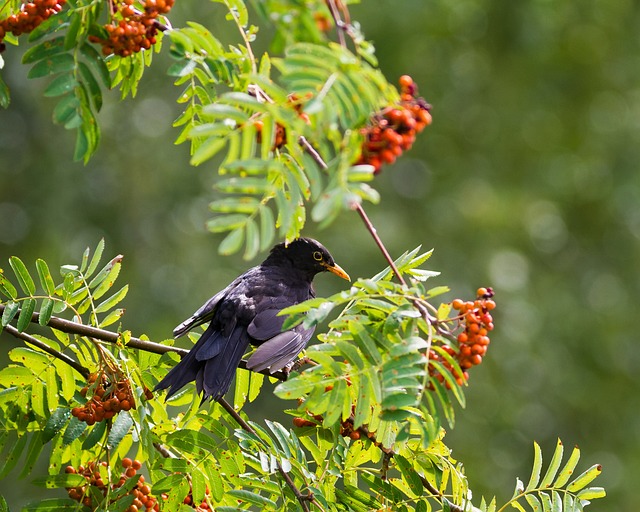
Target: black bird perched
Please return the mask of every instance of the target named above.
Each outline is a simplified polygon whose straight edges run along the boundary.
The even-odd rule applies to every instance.
[[[318,272],[328,271],[350,281],[348,274],[340,267],[322,244],[310,238],[298,238],[287,245],[282,243],[273,247],[265,261],[236,278],[231,284],[211,298],[188,319],[176,327],[173,332],[175,338],[180,337],[196,326],[209,322],[209,326],[186,356],[156,385],[156,390],[169,388],[167,399],[189,382],[195,380],[198,393],[203,393],[203,401],[207,399],[218,400],[227,392],[239,363],[249,344],[258,346],[247,362],[247,368],[256,371],[268,369],[272,373],[281,369],[293,360],[306,345],[313,333],[314,328],[306,329],[300,324],[290,330],[281,332],[285,317],[277,315],[283,309],[316,296],[311,282]]]

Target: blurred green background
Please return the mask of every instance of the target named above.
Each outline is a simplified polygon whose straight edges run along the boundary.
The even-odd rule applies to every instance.
[[[640,255],[640,3],[630,0],[403,0],[370,0],[351,7],[351,13],[377,48],[381,68],[391,81],[408,72],[417,82],[422,95],[433,104],[434,123],[420,137],[413,150],[375,179],[383,201],[366,209],[394,256],[418,245],[436,250],[428,266],[443,273],[432,284],[451,286],[447,299],[471,297],[478,286],[494,286],[498,306],[489,358],[471,374],[467,408],[458,412],[456,425],[446,438],[456,458],[464,462],[475,497],[498,495],[499,502],[509,499],[517,476],[527,479],[535,439],[549,458],[559,435],[568,448],[577,443],[583,452],[580,470],[599,461],[605,468],[598,485],[606,486],[609,498],[594,503],[588,510],[636,512],[640,507],[640,387],[635,370],[640,364],[637,327]],[[125,254],[122,282],[130,283],[124,327],[158,341],[170,337],[171,329],[250,264],[239,257],[222,258],[215,251],[220,238],[204,231],[208,202],[213,199],[214,166],[189,167],[187,147],[172,144],[178,132],[170,127],[180,110],[174,101],[179,92],[165,74],[170,61],[166,47],[143,79],[137,99],[118,102],[116,92],[109,96],[100,118],[104,137],[99,151],[86,167],[71,161],[75,136],[50,122],[54,101],[42,97],[45,81],[26,81],[27,69],[19,63],[21,50],[7,49],[2,74],[12,90],[12,105],[0,113],[0,265],[7,267],[7,257],[17,254],[31,265],[40,256],[52,265],[77,262],[84,248],[105,237],[108,255]],[[356,214],[345,212],[335,224],[320,233],[310,222],[306,234],[319,237],[353,278],[369,276],[385,265]],[[221,39],[237,37],[220,6],[178,0],[171,18],[176,27],[190,18],[206,25]],[[33,488],[11,476],[0,484],[14,510],[33,497]],[[328,275],[316,280],[319,294],[330,294],[345,285]],[[266,48],[270,33],[263,29],[256,48]],[[275,404],[252,406],[256,419]],[[16,342],[1,334],[3,353]]]

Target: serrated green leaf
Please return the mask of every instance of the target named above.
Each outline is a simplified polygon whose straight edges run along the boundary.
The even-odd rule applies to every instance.
[[[244,239],[244,230],[242,227],[233,230],[223,239],[218,248],[218,252],[222,255],[228,255],[233,254],[238,251],[241,247]]]
[[[223,138],[210,138],[202,143],[194,153],[190,160],[191,165],[197,166],[213,157],[226,146],[227,140]]]
[[[10,92],[9,88],[0,76],[0,107],[7,109],[10,104]]]
[[[78,502],[67,498],[48,498],[30,503],[24,507],[23,506],[22,512],[45,512],[74,511],[78,511]]]
[[[194,503],[201,503],[205,499],[205,495],[208,493],[205,476],[201,470],[195,468],[190,472],[191,480],[191,489],[192,499]]]
[[[32,482],[34,486],[43,487],[49,489],[78,487],[84,485],[86,481],[85,477],[80,474],[72,474],[65,473],[61,474],[35,478]]]
[[[65,51],[64,44],[64,37],[59,37],[47,40],[28,49],[25,53],[22,59],[22,64],[29,64],[46,59],[64,52]]]
[[[533,494],[528,493],[524,495],[525,499],[531,508],[533,512],[542,512],[542,505],[540,502]]]
[[[245,403],[248,395],[250,375],[249,371],[242,369],[238,369],[236,372],[235,382],[234,399],[234,406],[236,410],[240,410]]]
[[[179,450],[181,450],[199,457],[214,453],[219,450],[219,448],[216,441],[202,432],[188,429],[184,429],[182,430],[171,433],[167,438],[167,442],[169,446],[174,446]]]
[[[569,458],[554,482],[554,487],[559,488],[563,487],[569,480],[573,473],[579,461],[580,457],[580,452],[579,447],[575,446]]]
[[[103,85],[106,89],[110,89],[112,84],[111,83],[110,73],[105,63],[103,58],[100,54],[94,47],[94,46],[88,43],[85,43],[80,46],[80,51],[87,60],[100,79]]]
[[[0,383],[8,387],[12,386],[16,386],[20,388],[24,388],[32,384],[36,378],[28,368],[17,366],[10,366],[0,370]]]
[[[599,476],[602,471],[602,466],[599,464],[595,464],[581,474],[568,484],[566,488],[568,492],[576,492],[582,489],[588,485],[592,481]]]
[[[96,313],[100,313],[105,312],[110,310],[124,299],[128,293],[129,285],[125,285],[118,291],[102,302],[96,306],[95,311]]]
[[[251,372],[250,375],[250,382],[249,393],[248,398],[249,402],[253,402],[259,395],[265,377],[263,374]]]
[[[98,299],[102,296],[112,287],[120,272],[122,257],[118,256],[111,260],[89,284],[89,287],[93,289],[92,295],[94,300]]]
[[[100,87],[90,68],[82,61],[78,63],[78,68],[82,79],[82,83],[86,90],[87,95],[91,100],[96,111],[100,112],[102,105],[102,95]]]
[[[538,443],[534,441],[534,457],[532,471],[529,481],[525,489],[528,490],[535,489],[540,481],[540,475],[543,461],[542,460],[542,454],[541,449]]]
[[[53,410],[57,409],[59,401],[59,392],[55,366],[47,366],[45,374],[45,385],[47,400],[47,405],[49,410]]]
[[[70,50],[75,47],[78,43],[78,35],[82,27],[83,16],[77,11],[71,11],[70,17],[70,23],[64,38],[64,50]]]
[[[65,125],[75,119],[80,119],[78,110],[80,106],[80,102],[76,96],[72,95],[66,95],[56,105],[53,110],[53,119],[55,123]]]
[[[50,356],[39,351],[34,350],[30,348],[21,346],[13,349],[9,352],[10,359],[23,365],[29,369],[34,375],[38,375],[45,370],[50,364]]]
[[[28,74],[29,79],[39,78],[53,74],[68,72],[72,71],[75,67],[75,60],[72,55],[65,53],[62,53],[53,55],[37,62],[30,70]]]
[[[67,407],[59,407],[50,416],[43,430],[43,437],[42,442],[46,444],[56,436],[68,422],[71,416],[71,410]]]
[[[34,295],[36,289],[35,284],[26,267],[20,258],[14,256],[10,256],[9,261],[10,265],[13,270],[16,277],[20,286],[25,293],[31,296]]]
[[[22,470],[18,478],[23,478],[32,473],[33,468],[37,461],[39,456],[43,450],[44,444],[42,441],[42,432],[38,431],[32,434],[25,458],[22,464]]]
[[[18,312],[20,308],[19,303],[11,301],[9,301],[5,304],[5,308],[3,312],[1,322],[3,327],[9,324],[13,319]]]
[[[243,257],[246,260],[250,260],[254,258],[257,254],[259,250],[260,244],[260,235],[257,224],[252,218],[249,218],[245,227],[245,251]]]
[[[3,274],[0,268],[0,292],[3,293],[7,297],[11,299],[17,299],[17,291],[15,287],[7,280]]]
[[[92,429],[83,442],[82,447],[83,451],[89,449],[95,446],[99,442],[101,441],[103,437],[106,430],[106,421],[102,421],[95,424]]]
[[[73,89],[79,85],[73,74],[69,73],[70,74],[61,74],[52,80],[46,88],[43,94],[46,97],[55,97],[63,95],[73,91]]]
[[[260,201],[253,197],[230,197],[214,201],[209,206],[210,210],[217,213],[230,213],[251,214],[260,207]]]
[[[16,328],[19,332],[23,332],[27,327],[31,321],[36,305],[36,299],[29,298],[24,300],[19,314]]]
[[[270,247],[275,237],[275,221],[272,210],[267,205],[261,205],[259,210],[260,216],[260,230],[261,236],[260,247],[260,251],[264,251]]]
[[[21,434],[12,446],[0,462],[0,479],[4,478],[14,468],[18,461],[27,443],[27,434]]]
[[[546,472],[539,485],[540,488],[544,488],[549,487],[554,479],[562,461],[564,450],[563,444],[559,438],[557,442],[556,448],[552,457],[552,459]]]
[[[53,296],[55,293],[55,284],[52,277],[47,264],[44,260],[40,259],[36,259],[36,266],[42,288],[49,296]]]
[[[127,411],[121,411],[117,416],[108,435],[107,442],[107,447],[110,449],[114,449],[119,445],[122,440],[128,433],[133,424],[133,419]]]
[[[606,492],[604,488],[600,487],[590,487],[582,490],[578,492],[577,497],[582,500],[589,500],[602,498],[606,496]]]
[[[119,308],[112,311],[99,323],[99,328],[104,328],[116,322],[123,316],[125,311],[123,308]]]
[[[276,503],[273,501],[256,493],[242,489],[233,489],[229,491],[228,490],[227,494],[245,502],[260,506],[261,507],[268,507],[274,510],[277,508]]]
[[[43,299],[41,307],[39,312],[38,323],[42,326],[46,326],[49,322],[51,318],[53,312],[54,302],[52,299],[47,298]]]
[[[230,214],[226,215],[220,215],[206,222],[207,229],[213,233],[220,233],[244,227],[244,226],[248,219],[247,215],[241,214]]]
[[[62,397],[69,402],[74,395],[75,391],[75,379],[74,372],[75,370],[65,363],[55,359],[54,364],[56,368],[58,377],[60,378],[61,384],[60,392]]]
[[[61,29],[67,22],[69,10],[64,10],[45,20],[32,31],[28,34],[28,42],[34,42]]]

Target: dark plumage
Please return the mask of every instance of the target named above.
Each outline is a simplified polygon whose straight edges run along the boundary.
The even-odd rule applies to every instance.
[[[281,369],[294,359],[305,346],[311,337],[314,329],[304,329],[301,324],[290,330],[282,332],[282,327],[285,317],[277,315],[280,310],[314,297],[312,281],[317,273],[327,270],[349,281],[349,276],[335,262],[328,250],[317,241],[307,238],[299,238],[286,245],[282,243],[274,246],[265,261],[236,278],[231,284],[211,298],[189,318],[174,329],[173,334],[177,338],[199,325],[210,322],[206,330],[191,350],[157,385],[156,389],[169,389],[167,399],[189,382],[195,380],[198,393],[203,393],[203,399],[219,400],[229,388],[239,362],[250,344],[258,347],[248,360],[247,367],[255,372],[267,369],[272,373]]]

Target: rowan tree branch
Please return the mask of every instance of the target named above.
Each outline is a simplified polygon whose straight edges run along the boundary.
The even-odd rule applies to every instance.
[[[30,344],[46,352],[65,363],[74,369],[86,379],[90,374],[90,370],[84,367],[79,363],[70,357],[54,349],[27,333],[18,331],[16,328],[11,325],[7,325],[4,329],[10,334],[17,338],[21,339]],[[3,309],[4,306],[0,305]]]
[[[57,317],[52,316],[46,325],[50,327],[66,333],[89,337],[98,340],[115,344],[122,342],[119,333],[81,324]],[[166,345],[133,337],[125,344],[126,347],[145,351],[157,354],[162,354],[173,351],[183,357],[190,351],[179,347]],[[74,363],[80,365],[70,357],[56,351],[26,333],[20,333],[14,326],[8,325],[4,329],[11,335],[35,345],[68,364]],[[288,373],[281,371],[271,373],[266,369],[258,373],[284,381],[288,379]],[[39,313],[32,314],[31,322],[39,324]],[[242,360],[237,367],[248,370],[246,360]],[[1,317],[6,305],[0,304],[0,315]]]

